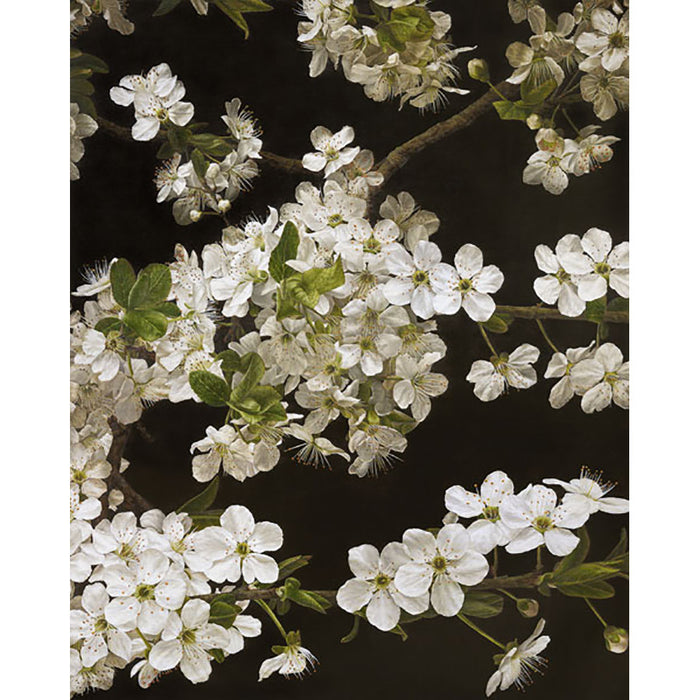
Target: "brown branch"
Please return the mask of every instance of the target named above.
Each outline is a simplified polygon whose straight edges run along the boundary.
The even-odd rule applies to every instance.
[[[509,314],[515,318],[533,320],[537,319],[544,320],[577,321],[582,321],[595,322],[582,316],[572,317],[566,316],[557,311],[556,309],[544,308],[537,306],[524,306],[498,305],[495,312]],[[605,322],[610,323],[629,324],[629,313],[625,311],[606,311],[602,319]]]
[[[427,147],[469,126],[478,118],[491,111],[492,103],[504,97],[510,99],[517,96],[519,89],[517,85],[503,81],[489,91],[463,110],[444,121],[438,123],[401,145],[393,149],[379,165],[377,170],[383,174],[386,183],[397,171],[407,163],[409,159],[422,151]]]
[[[469,587],[470,590],[520,589],[535,588],[541,583],[542,573],[534,571],[526,574],[515,576],[504,576],[488,578],[473,586]],[[264,600],[279,599],[279,588],[251,589],[244,586],[229,592],[239,600]],[[314,590],[309,592],[325,597],[332,605],[336,605],[337,590]],[[209,594],[198,597],[206,601],[210,601],[216,598],[218,594]]]
[[[131,432],[131,426],[124,426],[114,418],[110,418],[109,422],[113,435],[113,441],[107,459],[113,469],[107,480],[108,491],[103,498],[103,512],[107,512],[107,495],[111,489],[119,489],[124,495],[124,500],[120,507],[134,512],[137,516],[154,507],[149,501],[142,496],[133,488],[119,471],[123,454]]]
[[[262,160],[268,166],[273,169],[290,174],[304,175],[309,173],[303,166],[300,160],[284,157],[268,151],[261,151]],[[121,141],[132,142],[131,130],[114,123],[102,117],[98,116],[97,121],[99,128],[111,136]],[[160,131],[153,140],[159,143],[165,142],[167,138],[164,132]]]

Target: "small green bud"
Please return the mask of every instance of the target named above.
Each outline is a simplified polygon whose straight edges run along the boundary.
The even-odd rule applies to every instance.
[[[518,599],[516,606],[519,612],[523,617],[528,618],[536,617],[539,612],[539,604],[537,600],[533,599]]]
[[[629,640],[629,632],[623,628],[611,626],[607,626],[603,632],[606,648],[611,652],[620,654],[625,652],[628,648]]]
[[[468,72],[470,77],[478,81],[486,83],[491,79],[487,62],[483,59],[474,58],[468,62]]]

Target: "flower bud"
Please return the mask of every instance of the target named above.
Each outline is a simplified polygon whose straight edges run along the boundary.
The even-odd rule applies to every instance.
[[[519,612],[524,618],[531,618],[537,616],[539,612],[539,604],[537,600],[533,599],[518,599],[516,605]]]
[[[526,121],[527,126],[532,130],[537,130],[543,126],[543,121],[540,115],[536,113],[531,113]]]
[[[202,212],[198,210],[194,209],[189,211],[189,217],[192,222],[196,222],[199,221],[202,215]]]
[[[468,72],[470,77],[481,82],[488,82],[490,78],[489,68],[487,62],[483,59],[474,58],[468,62]]]
[[[222,199],[218,201],[217,206],[218,210],[222,213],[226,213],[227,212],[231,209],[231,202],[227,199]]]
[[[606,647],[611,652],[620,654],[625,652],[627,650],[629,642],[629,632],[623,628],[608,626],[605,629],[603,634]]]
[[[448,511],[444,517],[442,521],[444,525],[451,524],[458,522],[458,516],[454,513],[450,511]]]

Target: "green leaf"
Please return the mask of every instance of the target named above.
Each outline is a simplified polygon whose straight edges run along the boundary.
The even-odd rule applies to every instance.
[[[309,563],[310,555],[299,555],[297,556],[291,557],[284,560],[279,564],[279,569],[278,580],[283,580],[299,569],[305,566]]]
[[[140,271],[133,286],[129,292],[127,309],[140,309],[154,307],[167,299],[172,286],[172,280],[170,270],[166,264],[153,263]]]
[[[386,416],[382,416],[381,423],[397,430],[402,434],[405,435],[415,428],[417,424],[416,420],[404,413],[399,411],[393,411]]]
[[[605,581],[601,580],[597,580],[587,582],[563,584],[558,585],[557,588],[562,594],[572,597],[582,597],[594,599],[604,599],[614,597],[615,591],[612,585]]]
[[[150,342],[164,336],[167,331],[168,323],[168,318],[163,314],[157,311],[150,309],[128,310],[124,317],[124,323],[128,327],[142,339]]]
[[[154,12],[152,16],[162,16],[167,14],[180,4],[182,0],[161,0],[159,5]]]
[[[244,373],[242,378],[238,384],[234,387],[230,394],[230,402],[233,404],[241,403],[248,395],[253,388],[258,385],[265,372],[265,366],[261,357],[255,353],[251,352],[244,355],[240,358],[240,371]]]
[[[483,325],[487,330],[498,334],[502,334],[507,332],[514,318],[510,314],[504,313],[494,313]]]
[[[201,529],[207,527],[220,525],[220,517],[223,513],[223,509],[215,509],[207,512],[191,514],[190,516],[193,522],[194,529]]]
[[[616,559],[621,557],[627,553],[628,545],[628,539],[627,530],[622,527],[619,541],[611,551],[606,558],[606,561]]]
[[[70,93],[70,101],[77,104],[80,112],[88,115],[95,119],[97,118],[97,113],[93,101],[87,96],[75,93]]]
[[[221,362],[220,366],[226,381],[230,386],[233,374],[240,370],[240,357],[235,351],[228,349],[223,351],[216,356]]]
[[[112,294],[116,302],[123,307],[127,309],[129,293],[133,286],[136,280],[136,275],[130,263],[125,258],[120,258],[113,263],[110,268],[110,281]]]
[[[553,79],[546,80],[545,82],[535,86],[528,78],[521,85],[521,97],[525,105],[534,106],[541,104],[557,87],[557,82]]]
[[[233,624],[236,618],[241,611],[241,607],[219,599],[218,597],[213,600],[210,606],[209,624],[217,624],[225,628],[230,628]]]
[[[324,614],[331,605],[323,596],[314,592],[304,590],[300,588],[300,582],[296,579],[291,577],[286,579],[283,590],[282,600],[290,600],[303,607],[307,607],[320,613]]]
[[[96,56],[79,52],[79,55],[71,59],[71,69],[74,67],[83,68],[89,70],[94,73],[100,73],[105,74],[109,72],[108,65],[103,60]]]
[[[70,88],[71,96],[74,94],[89,96],[93,95],[95,91],[93,85],[87,80],[83,78],[74,78],[70,80]]]
[[[604,296],[596,300],[587,302],[585,311],[583,315],[586,319],[596,323],[602,323],[606,310],[606,297]]]
[[[122,326],[122,322],[120,318],[114,317],[109,317],[100,319],[95,326],[95,330],[99,331],[105,335],[112,331],[119,331]]]
[[[376,29],[378,41],[385,47],[389,47],[400,52],[406,49],[406,42],[415,42],[429,39],[433,32],[435,25],[426,8],[413,6],[397,8],[392,11],[390,19],[377,25]]]
[[[188,139],[190,143],[203,152],[213,156],[218,156],[220,157],[228,155],[232,149],[231,145],[221,138],[210,133],[196,134],[188,134]]]
[[[296,226],[290,221],[285,224],[283,232],[277,245],[271,254],[269,264],[269,272],[275,281],[280,282],[294,272],[286,264],[287,261],[296,257],[299,241],[299,235]]]
[[[218,663],[222,663],[226,660],[226,655],[223,650],[219,649],[209,649],[208,652],[212,658],[214,658]]]
[[[576,533],[579,538],[579,542],[575,549],[558,563],[552,572],[553,576],[553,580],[557,580],[560,575],[563,576],[569,570],[583,563],[588,555],[590,544],[590,540],[586,528],[584,527],[578,529]]]
[[[171,142],[167,141],[162,143],[158,150],[156,154],[156,158],[163,160],[168,159],[173,157],[176,151]]]
[[[203,180],[205,177],[208,167],[208,163],[203,154],[200,150],[196,148],[192,151],[191,155],[191,159],[196,173],[199,178]]]
[[[217,495],[219,484],[219,477],[217,474],[203,491],[187,501],[175,510],[178,513],[183,512],[189,515],[204,512],[212,505]]]
[[[157,311],[163,314],[169,318],[178,318],[181,314],[180,310],[175,302],[166,301],[153,307],[153,310]]]
[[[484,591],[476,591],[466,590],[464,603],[461,609],[461,613],[469,617],[486,618],[497,616],[502,612],[504,605],[504,600],[502,596],[498,594]]]
[[[617,297],[609,303],[607,307],[609,311],[616,311],[629,312],[629,299],[621,297]]]
[[[314,268],[301,274],[301,284],[305,291],[323,294],[343,285],[345,281],[344,273],[341,260],[340,255],[332,266],[325,268]]]
[[[616,568],[599,563],[584,563],[564,570],[559,572],[554,572],[549,584],[558,588],[562,585],[568,585],[608,579],[616,575],[618,571]]]
[[[192,389],[202,401],[208,405],[216,407],[221,407],[227,405],[230,391],[228,385],[225,380],[214,374],[204,370],[197,370],[189,373],[189,383]]]
[[[533,111],[531,109],[513,102],[506,100],[499,100],[492,103],[502,120],[518,120],[525,121]]]

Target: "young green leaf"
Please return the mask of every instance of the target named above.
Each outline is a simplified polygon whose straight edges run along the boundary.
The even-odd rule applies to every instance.
[[[124,324],[145,341],[151,342],[165,335],[168,325],[168,318],[163,314],[157,311],[150,309],[139,309],[127,311],[124,317]]]
[[[119,331],[122,326],[122,322],[120,318],[114,317],[109,317],[101,319],[96,324],[94,329],[106,335],[110,332],[115,331]]]
[[[127,308],[129,294],[136,280],[136,275],[132,266],[126,259],[121,258],[112,263],[110,270],[110,281],[112,294],[116,302],[124,308]]]
[[[290,221],[285,224],[283,232],[277,245],[271,254],[269,264],[269,272],[275,281],[280,282],[294,272],[286,264],[287,261],[296,257],[299,241],[299,235],[296,226]]]
[[[202,401],[208,405],[216,407],[221,407],[226,405],[229,398],[230,390],[225,380],[210,372],[203,370],[197,370],[190,373],[189,378],[189,382],[192,389]]]
[[[167,299],[171,289],[172,281],[170,270],[166,264],[153,263],[140,271],[128,295],[128,309],[141,309],[154,307]]]
[[[504,600],[502,596],[498,594],[485,591],[475,591],[467,590],[462,608],[461,613],[469,617],[486,618],[497,616],[502,612],[504,605]]]
[[[217,474],[203,491],[187,501],[175,510],[178,513],[183,512],[189,515],[205,512],[213,503],[217,495],[219,484],[219,477]]]

